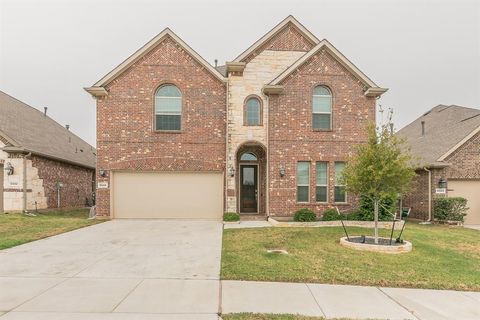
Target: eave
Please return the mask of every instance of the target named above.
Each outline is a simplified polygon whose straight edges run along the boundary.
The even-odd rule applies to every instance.
[[[101,97],[106,96],[108,95],[108,91],[104,88],[102,87],[98,87],[92,86],[94,87],[85,87],[84,90],[91,94],[94,97]]]
[[[283,93],[284,89],[284,87],[280,85],[266,85],[262,88],[262,92],[267,95],[278,95]]]
[[[243,72],[245,68],[246,64],[245,62],[226,62],[226,68],[227,72]]]
[[[368,97],[379,97],[388,90],[388,88],[372,87],[370,88],[369,88],[365,91],[364,95]]]

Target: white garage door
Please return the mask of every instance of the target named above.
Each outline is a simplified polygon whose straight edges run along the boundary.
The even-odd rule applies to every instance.
[[[113,218],[143,218],[192,219],[221,219],[223,211],[223,173],[187,173],[143,172],[114,172],[112,179],[112,199]]]
[[[448,193],[449,197],[462,197],[467,199],[467,205],[469,208],[468,214],[465,218],[465,224],[480,224],[480,180],[448,180]]]

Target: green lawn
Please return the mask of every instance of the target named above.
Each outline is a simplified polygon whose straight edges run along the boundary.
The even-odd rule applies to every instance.
[[[262,314],[242,313],[237,314],[230,314],[222,315],[222,320],[324,320],[324,317],[310,317],[294,315],[276,315]]]
[[[77,210],[42,213],[39,213],[34,217],[21,214],[0,214],[0,250],[43,238],[102,222],[102,220],[87,220],[88,216],[88,209],[75,209]]]
[[[224,230],[221,275],[223,279],[269,281],[306,282],[402,287],[468,290],[480,290],[480,232],[475,230],[434,225],[420,225],[412,223],[406,226],[403,238],[413,243],[413,251],[409,253],[393,255],[359,251],[343,247],[339,243],[339,238],[344,236],[342,228],[334,227],[312,228],[269,228],[247,229],[228,229]],[[350,235],[372,234],[373,230],[362,228],[347,228]],[[271,254],[266,252],[267,249],[286,249],[290,255]],[[384,237],[390,232],[382,229],[381,233]]]

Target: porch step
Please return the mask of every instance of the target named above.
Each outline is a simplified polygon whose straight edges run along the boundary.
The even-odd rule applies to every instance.
[[[243,221],[265,221],[267,220],[267,216],[263,214],[240,214],[240,220]]]

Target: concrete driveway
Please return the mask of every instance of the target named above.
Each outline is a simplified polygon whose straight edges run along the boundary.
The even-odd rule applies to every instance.
[[[114,220],[5,250],[0,251],[0,316],[0,320],[25,319],[70,319],[74,320],[95,319],[104,320],[129,319],[194,319],[205,320],[216,319],[219,308],[219,285],[222,227],[220,222],[204,221],[145,220]]]

